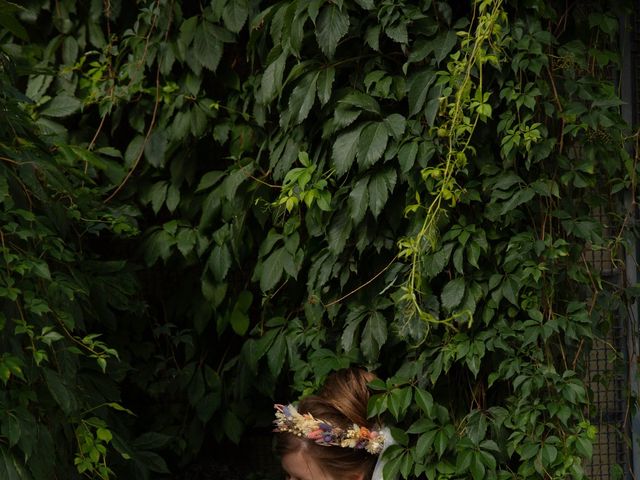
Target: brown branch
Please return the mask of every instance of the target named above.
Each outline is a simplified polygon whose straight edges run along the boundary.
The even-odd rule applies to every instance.
[[[22,165],[22,163],[4,156],[0,156],[0,160],[3,161],[16,165]]]
[[[110,201],[119,193],[130,178],[143,157],[145,148],[148,142],[156,122],[160,99],[160,71],[158,66],[156,73],[156,96],[152,116],[143,144],[137,157],[126,176],[114,191],[105,199],[104,203],[108,203]]]
[[[282,185],[271,184],[254,176],[246,171],[244,166],[240,166],[240,169],[245,176],[250,179],[262,184],[271,188],[278,189],[282,189]]]
[[[553,75],[548,65],[547,64],[546,68],[552,88],[556,105],[558,109],[558,113],[562,113],[563,110]],[[563,150],[564,138],[564,127],[565,125],[564,118],[561,118],[561,125],[559,135],[559,149],[558,153],[562,154]]]
[[[156,75],[155,84],[156,90],[155,101],[151,121],[148,129],[140,152],[126,176],[111,195],[105,199],[104,203],[107,203],[116,196],[128,181],[139,164],[156,122],[160,100],[160,66],[156,67]],[[143,66],[146,58],[152,34],[155,29],[159,15],[154,15],[149,31],[145,38],[145,45],[142,56],[138,64],[141,68]],[[170,28],[168,26],[165,35],[165,42],[168,37]],[[155,1],[156,8],[159,8],[160,0]],[[170,24],[173,18],[172,14],[169,20]]]
[[[341,302],[350,296],[356,293],[371,283],[390,268],[393,263],[397,260],[398,256],[396,254],[391,260],[385,267],[366,282],[357,287],[341,297],[327,304],[323,304],[324,308],[328,308],[336,304]]]
[[[92,150],[103,127],[107,116],[107,114],[105,114],[101,119],[100,123],[94,135],[87,148],[87,150],[91,151]],[[84,173],[86,176],[88,169],[88,161],[85,161]],[[113,88],[112,91],[113,93]]]

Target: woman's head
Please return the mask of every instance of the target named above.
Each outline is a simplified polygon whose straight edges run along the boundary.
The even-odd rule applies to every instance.
[[[336,480],[340,479],[359,480],[369,480],[377,459],[377,455],[369,453],[366,448],[355,448],[323,445],[307,438],[297,436],[289,432],[279,432],[277,436],[277,450],[281,457],[283,466],[290,478],[297,480]],[[301,400],[297,408],[300,414],[310,414],[314,417],[344,431],[352,429],[354,424],[362,428],[363,432],[375,430],[375,424],[367,419],[367,405],[370,395],[367,384],[375,378],[373,374],[361,369],[351,368],[336,372],[328,377],[323,387],[317,395],[307,397]]]

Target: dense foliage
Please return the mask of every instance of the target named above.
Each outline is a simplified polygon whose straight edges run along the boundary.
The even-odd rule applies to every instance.
[[[329,371],[358,362],[380,374],[369,410],[394,425],[397,444],[387,451],[387,473],[409,478],[581,478],[594,435],[583,371],[592,340],[605,334],[630,300],[629,290],[607,283],[588,258],[595,250],[620,270],[630,224],[623,197],[635,194],[636,163],[624,149],[626,131],[612,74],[619,68],[617,5],[594,2],[479,0],[470,3],[423,0],[234,0],[205,2],[93,0],[29,0],[22,7],[0,0],[2,60],[0,95],[0,248],[5,266],[0,273],[0,476],[7,479],[95,478],[160,478],[205,456],[213,442],[240,441],[246,433],[270,426],[272,399],[284,400],[313,390]]]

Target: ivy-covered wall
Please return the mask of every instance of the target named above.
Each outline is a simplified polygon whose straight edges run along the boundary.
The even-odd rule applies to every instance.
[[[588,252],[598,251],[620,269],[634,229],[635,205],[624,204],[624,195],[635,197],[637,162],[623,147],[637,138],[620,116],[621,102],[615,79],[620,66],[619,16],[627,12],[625,2],[513,0],[438,1],[434,0],[222,0],[183,2],[172,0],[27,0],[20,5],[0,0],[1,89],[0,94],[0,248],[5,266],[0,274],[0,478],[167,478],[222,450],[218,443],[239,442],[255,429],[269,430],[273,403],[313,391],[331,370],[357,363],[379,372],[369,412],[393,426],[397,444],[387,451],[387,474],[410,478],[582,478],[596,431],[589,418],[590,393],[583,376],[593,339],[603,338],[637,292],[633,285],[611,285],[588,260]]]

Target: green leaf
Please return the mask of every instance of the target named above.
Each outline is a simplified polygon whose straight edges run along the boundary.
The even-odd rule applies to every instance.
[[[558,452],[556,447],[550,444],[545,443],[542,447],[541,454],[542,461],[545,466],[550,466],[556,460]]]
[[[130,410],[115,402],[110,402],[104,405],[108,406],[116,411],[120,411],[128,413],[130,415],[134,415],[134,413]]]
[[[405,451],[402,456],[402,460],[400,468],[400,472],[403,478],[409,478],[414,462],[413,457],[410,451]]]
[[[273,250],[273,248],[277,243],[285,238],[285,237],[274,228],[271,228],[262,242],[259,248],[258,253],[259,257],[263,257]]]
[[[387,126],[390,133],[396,140],[400,139],[404,133],[406,128],[406,118],[399,114],[395,113],[385,118],[384,121],[385,125]]]
[[[416,402],[419,407],[427,416],[431,416],[434,404],[433,397],[429,392],[419,387],[414,387],[415,392],[415,398]]]
[[[3,0],[0,4],[0,26],[5,28],[14,35],[24,41],[28,41],[29,39],[27,31],[14,14],[23,9],[22,7],[18,7],[14,2],[8,2]]]
[[[362,335],[362,352],[369,361],[373,362],[377,359],[381,347],[383,346],[387,339],[387,325],[384,317],[379,311],[374,311],[369,318],[364,327]]]
[[[346,242],[350,235],[353,225],[351,221],[349,210],[345,208],[334,214],[333,218],[328,230],[328,239],[329,249],[332,253],[337,254],[342,253],[346,244]]]
[[[272,374],[277,378],[282,370],[286,357],[287,348],[284,335],[279,334],[267,352],[267,363]]]
[[[77,409],[77,402],[73,393],[69,388],[67,384],[63,381],[61,376],[55,371],[46,368],[42,370],[49,391],[56,402],[67,416]]]
[[[62,54],[63,62],[68,65],[73,65],[76,61],[78,57],[78,48],[79,50],[78,41],[72,36],[67,36],[63,42]]]
[[[49,267],[46,262],[42,261],[38,261],[33,263],[32,272],[37,276],[42,279],[47,280],[51,280],[51,273]]]
[[[329,100],[331,96],[332,91],[332,87],[335,79],[335,68],[332,66],[328,66],[320,71],[318,78],[317,85],[317,90],[318,98],[321,104],[321,105],[325,105]]]
[[[110,430],[101,427],[96,429],[96,437],[100,440],[104,441],[105,442],[109,442],[112,440],[113,436]]]
[[[150,135],[147,142],[145,143],[144,150],[146,160],[152,165],[157,168],[164,165],[168,141],[165,130],[158,128]]]
[[[238,308],[236,306],[233,310],[230,316],[229,322],[234,332],[241,336],[244,336],[249,328],[250,322],[249,316]]]
[[[9,380],[11,376],[11,371],[8,366],[3,363],[0,363],[0,380],[6,385]]]
[[[316,86],[319,72],[311,72],[303,77],[301,81],[294,89],[289,100],[289,110],[294,124],[298,124],[307,118],[315,100],[316,94]]]
[[[394,479],[397,478],[400,468],[402,460],[402,456],[403,450],[397,445],[392,445],[389,449],[389,454],[396,454],[395,456],[387,455],[387,460],[383,468],[383,478],[390,478]]]
[[[223,52],[223,43],[216,37],[213,25],[206,21],[201,22],[195,31],[193,49],[189,50],[194,54],[200,65],[212,71],[216,71]],[[200,74],[196,70],[195,74]]]
[[[338,103],[334,111],[333,122],[331,126],[333,131],[337,131],[350,125],[362,114],[362,111],[354,109],[349,105],[346,105],[342,103]]]
[[[448,436],[445,429],[441,428],[442,429],[438,430],[434,438],[434,446],[438,457],[442,457],[443,454],[448,444]]]
[[[153,450],[160,449],[168,445],[172,438],[171,436],[166,434],[155,432],[146,432],[136,438],[132,443],[133,447],[138,450]]]
[[[369,201],[369,193],[367,187],[369,180],[369,176],[361,178],[355,185],[349,194],[349,206],[350,214],[354,224],[358,224],[363,220]]]
[[[440,63],[453,49],[457,42],[457,36],[455,30],[447,30],[447,32],[442,35],[436,40],[435,54],[436,63]]]
[[[222,17],[226,28],[232,32],[237,33],[241,30],[248,17],[249,9],[248,4],[248,0],[229,0],[226,4],[222,12]]]
[[[389,169],[375,173],[371,178],[368,185],[369,207],[375,218],[377,218],[386,204],[388,199],[389,194],[393,191],[396,181],[396,175],[395,170]]]
[[[460,245],[454,250],[452,258],[452,262],[456,271],[462,275],[464,272],[463,258],[464,252],[464,245]]]
[[[442,290],[441,299],[442,305],[446,310],[451,311],[457,307],[461,302],[465,292],[465,283],[464,278],[460,277],[452,280],[447,283]]]
[[[377,100],[368,94],[358,91],[352,91],[339,101],[339,105],[346,105],[372,113],[376,115],[381,115],[381,109]]]
[[[12,413],[7,412],[4,414],[4,418],[1,423],[2,427],[1,431],[3,436],[8,439],[9,448],[16,445],[20,439],[21,435],[21,428],[19,419]]]
[[[131,141],[127,147],[124,154],[125,166],[129,168],[133,166],[136,162],[139,157],[143,154],[145,147],[145,137],[141,135],[136,135]]]
[[[188,228],[183,228],[178,234],[176,238],[176,244],[178,249],[184,257],[187,257],[188,255],[193,249],[196,243],[197,237],[196,231],[192,229]]]
[[[181,197],[179,188],[176,185],[172,184],[168,188],[166,202],[167,209],[172,213],[174,212],[178,205],[180,201],[180,197]]]
[[[384,31],[387,36],[392,40],[397,43],[404,44],[408,44],[408,38],[407,25],[404,21],[400,21],[394,25],[386,28]]]
[[[193,40],[197,26],[198,22],[198,16],[193,16],[181,22],[180,29],[180,34],[178,42],[185,46],[189,45]]]
[[[363,319],[365,318],[367,311],[365,307],[360,306],[350,311],[345,320],[346,327],[344,329],[341,338],[341,345],[344,350],[348,352],[353,346],[355,334]]]
[[[344,12],[334,3],[325,4],[319,15],[315,31],[318,44],[323,53],[328,57],[332,59],[339,41],[348,31],[350,22],[348,13]]]
[[[358,143],[357,158],[359,166],[363,169],[367,169],[373,165],[381,158],[387,146],[389,133],[383,122],[371,122],[364,127]]]
[[[195,406],[204,395],[205,391],[205,384],[203,375],[202,370],[198,367],[193,375],[187,389],[188,400],[191,406]]]
[[[528,460],[536,456],[540,448],[538,444],[530,443],[522,445],[518,452],[520,455],[521,460]]]
[[[166,260],[171,254],[171,248],[175,243],[174,239],[167,231],[162,230],[152,233],[145,243],[144,257],[147,265],[152,265],[160,258]]]
[[[15,458],[6,450],[4,446],[0,446],[0,477],[4,480],[24,480],[25,478],[20,474],[16,468],[18,464],[17,463]]]
[[[495,178],[492,187],[498,190],[507,190],[514,185],[524,183],[523,179],[515,173],[511,172],[507,172],[501,174]]]
[[[360,125],[338,136],[333,146],[332,153],[332,157],[337,176],[339,177],[343,175],[349,170],[357,155],[360,136],[364,125]]]
[[[153,185],[150,190],[149,195],[153,211],[157,214],[162,207],[165,201],[168,188],[168,184],[165,182],[158,182]]]
[[[286,52],[284,50],[275,60],[268,65],[263,74],[261,80],[261,88],[262,100],[265,104],[271,102],[282,89],[283,77],[287,56]]]
[[[227,245],[216,245],[212,251],[207,264],[209,269],[213,274],[216,281],[222,281],[226,276],[232,263],[231,255]]]
[[[419,146],[417,141],[411,141],[413,142],[406,143],[401,147],[398,153],[398,160],[402,173],[406,173],[410,171],[414,164],[418,151]]]
[[[196,192],[201,192],[199,191],[205,190],[215,185],[226,173],[222,171],[209,171],[201,177],[200,181],[196,189]]]
[[[283,246],[269,255],[263,262],[260,278],[260,287],[263,292],[265,292],[275,287],[281,279],[284,269],[285,257],[289,257],[290,255]]]
[[[485,467],[481,460],[481,453],[477,451],[472,454],[470,469],[472,476],[474,480],[483,480],[485,477]]]
[[[531,188],[526,188],[517,191],[510,199],[502,204],[500,211],[500,215],[505,215],[512,211],[522,204],[530,201],[535,195],[535,191]]]
[[[421,417],[413,423],[411,425],[406,431],[407,433],[412,434],[420,434],[426,432],[431,429],[434,428],[434,424],[432,420],[428,418]]]
[[[74,97],[64,94],[62,94],[55,97],[48,103],[46,105],[44,109],[40,111],[40,115],[57,118],[69,116],[79,111],[82,106],[82,101]]]
[[[439,92],[434,92],[434,90],[430,90],[428,97],[430,97],[424,110],[424,115],[428,125],[432,127],[435,123],[435,119],[440,108],[440,103]],[[434,96],[436,98],[430,98]]]
[[[433,447],[434,440],[438,430],[434,428],[434,429],[427,431],[419,437],[416,446],[416,453],[420,458],[424,458],[427,454]]]
[[[238,166],[238,168],[228,173],[222,184],[224,194],[227,200],[231,200],[235,197],[238,187],[252,175],[253,171],[253,164],[243,166]]]
[[[471,240],[471,241],[467,246],[466,252],[467,254],[467,259],[468,263],[477,268],[480,268],[478,262],[479,256],[480,258],[481,248],[475,240]]]
[[[501,291],[505,298],[514,305],[518,307],[518,301],[517,296],[520,286],[517,280],[511,276],[507,276],[503,282]]]
[[[367,10],[371,10],[375,8],[375,4],[374,0],[355,0],[363,9]]]
[[[392,390],[389,395],[389,409],[396,420],[402,419],[411,403],[412,397],[412,387],[405,387],[403,388],[397,388]]]
[[[230,440],[237,444],[240,442],[241,436],[244,429],[243,423],[237,415],[231,410],[227,410],[224,417],[223,421],[223,425],[224,431]]]
[[[379,42],[380,32],[381,28],[380,25],[374,25],[376,26],[369,27],[365,33],[364,39],[365,43],[371,47],[374,51],[378,52],[380,51]]]
[[[446,244],[437,250],[426,262],[425,269],[425,273],[428,277],[433,278],[443,271],[449,260],[451,256],[452,251],[455,245],[453,242],[451,242]]]
[[[136,461],[141,463],[145,467],[149,470],[156,473],[165,474],[169,474],[170,472],[167,465],[165,461],[161,456],[154,452],[148,451],[136,451],[133,457]]]
[[[206,423],[211,419],[213,415],[218,409],[220,405],[221,401],[221,395],[219,391],[208,393],[202,397],[196,406],[196,412],[201,422]]]
[[[430,88],[436,78],[436,72],[429,70],[423,70],[411,76],[408,81],[408,86],[409,90],[408,94],[409,110],[409,114],[412,116],[416,114],[422,110]]]

